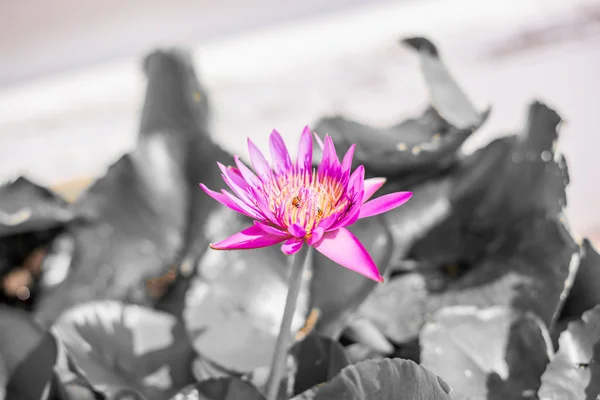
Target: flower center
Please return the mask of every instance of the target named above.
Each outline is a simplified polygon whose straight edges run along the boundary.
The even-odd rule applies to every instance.
[[[314,169],[311,173],[293,173],[274,177],[268,185],[268,190],[264,191],[267,196],[269,207],[282,226],[288,227],[295,223],[303,227],[308,235],[324,219],[335,213],[341,213],[347,209],[349,202],[344,185],[339,180],[329,176],[318,177]]]

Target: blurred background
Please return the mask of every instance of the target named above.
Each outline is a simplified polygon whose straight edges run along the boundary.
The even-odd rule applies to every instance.
[[[575,234],[600,240],[600,187],[598,183],[600,107],[600,1],[594,0],[406,0],[400,1],[378,0],[258,0],[251,2],[240,0],[183,0],[164,2],[156,0],[104,1],[50,0],[43,2],[0,0],[0,181],[8,181],[21,174],[72,195],[106,172],[106,168],[134,145],[146,83],[140,64],[145,53],[158,46],[182,46],[191,49],[200,79],[210,92],[214,114],[212,135],[228,150],[245,155],[245,136],[253,136],[261,147],[266,145],[268,133],[275,127],[289,140],[296,140],[304,126],[325,115],[341,114],[364,123],[385,126],[418,114],[427,106],[427,95],[415,55],[397,44],[400,37],[418,35],[428,36],[437,45],[445,62],[461,86],[480,108],[492,105],[491,119],[468,142],[464,151],[470,152],[498,135],[511,133],[523,126],[527,104],[538,98],[557,110],[564,119],[559,147],[569,161],[570,177],[568,215]]]

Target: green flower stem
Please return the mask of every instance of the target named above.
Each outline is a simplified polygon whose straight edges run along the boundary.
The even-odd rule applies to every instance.
[[[292,320],[296,307],[298,297],[302,281],[302,275],[309,250],[309,245],[304,245],[296,255],[292,265],[289,280],[287,297],[283,317],[280,328],[271,365],[271,369],[267,383],[267,400],[276,400],[279,391],[281,379],[285,368],[285,363],[288,352],[288,348],[291,337],[291,326]]]

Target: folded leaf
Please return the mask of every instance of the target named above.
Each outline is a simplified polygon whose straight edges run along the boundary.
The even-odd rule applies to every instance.
[[[467,138],[486,121],[490,109],[481,113],[477,111],[452,78],[439,58],[437,50],[431,42],[424,38],[409,38],[401,41],[419,52],[423,72],[430,95],[432,105],[420,116],[386,128],[371,127],[339,116],[322,118],[315,126],[316,133],[331,135],[338,150],[344,152],[353,144],[357,144],[354,160],[355,165],[363,164],[368,172],[377,176],[393,177],[425,171],[432,172],[439,172],[453,165],[459,157],[458,151]]]
[[[414,49],[419,53],[422,71],[425,80],[429,89],[430,100],[432,105],[442,118],[451,125],[460,129],[463,129],[475,126],[480,122],[481,117],[471,102],[459,87],[440,58],[438,50],[432,42],[426,38],[422,37],[412,37],[401,40],[402,43]]]
[[[66,201],[58,195],[50,190],[36,184],[25,178],[21,177],[13,182],[0,187],[0,238],[30,232],[47,231],[64,225],[76,218],[76,213]]]
[[[600,273],[600,256],[588,239],[584,239],[582,245],[582,259],[572,286],[561,314],[561,319],[572,318],[580,318],[583,313],[600,303]]]
[[[423,328],[420,335],[422,365],[443,378],[454,390],[467,398],[486,399],[493,400],[529,398],[536,393],[540,385],[540,376],[553,353],[549,332],[541,320],[532,313],[522,313],[507,307],[495,307],[484,309],[462,306],[443,308],[434,314],[430,320]]]
[[[376,361],[365,361],[349,366],[342,370],[338,376],[321,387],[317,392],[315,400],[387,400],[391,399],[400,400],[410,400],[419,398],[431,400],[451,400],[450,394],[451,388],[441,379],[425,368],[410,361],[396,358]]]
[[[530,106],[528,122],[520,136],[499,139],[465,159],[451,175],[448,216],[415,243],[406,257],[416,263],[416,270],[424,275],[428,293],[427,308],[430,312],[446,304],[486,306],[509,305],[523,311],[532,311],[538,315],[550,326],[556,321],[560,309],[575,276],[580,260],[580,249],[565,224],[562,212],[565,202],[565,190],[568,174],[565,162],[553,149],[552,143],[557,137],[557,127],[560,119],[556,113],[540,103],[535,103]],[[407,207],[389,215],[388,220],[393,233],[404,225],[402,212],[410,211]],[[419,198],[415,189],[415,201]]]
[[[554,356],[541,377],[542,383],[538,395],[539,399],[552,398],[595,400],[600,394],[600,304],[592,309],[585,312],[580,320],[569,323],[567,330],[560,335],[558,352]]]
[[[170,283],[156,291],[153,282],[173,271],[176,276],[183,265],[192,265],[206,248],[204,233],[209,215],[216,206],[198,187],[200,180],[215,188],[221,187],[220,173],[216,161],[231,165],[234,160],[211,140],[207,129],[209,113],[206,93],[197,80],[189,55],[179,50],[157,50],[145,58],[145,68],[148,79],[147,93],[140,124],[140,135],[135,149],[112,165],[105,176],[96,181],[76,203],[76,210],[95,217],[92,223],[72,226],[76,250],[71,273],[66,281],[42,297],[38,303],[38,314],[42,320],[51,322],[67,307],[89,300],[109,298],[144,304],[154,304],[166,293]]]
[[[54,371],[53,370],[57,355],[57,348],[54,337],[35,321],[26,312],[0,305],[0,362],[3,366],[0,381],[5,386],[6,400],[29,399],[44,399],[43,394],[51,388]],[[0,388],[0,394],[4,391]]]
[[[295,357],[297,370],[294,381],[294,395],[299,394],[315,386],[328,381],[336,376],[342,369],[350,364],[350,360],[344,348],[337,342],[329,338],[317,335],[310,335],[302,341],[294,345],[290,350],[290,354]]]
[[[134,305],[127,305],[114,301],[104,301],[84,304],[68,310],[58,319],[53,327],[53,331],[66,347],[78,368],[84,371],[85,375],[94,388],[106,395],[113,396],[125,389],[131,389],[140,393],[149,400],[163,400],[194,380],[191,369],[191,363],[195,355],[182,324],[172,315]]]

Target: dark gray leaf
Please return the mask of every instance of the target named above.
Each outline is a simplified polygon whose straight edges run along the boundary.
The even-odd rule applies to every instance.
[[[309,335],[302,341],[294,345],[289,353],[295,357],[297,371],[294,378],[294,395],[301,393],[317,385],[328,381],[336,376],[342,369],[350,364],[350,360],[344,348],[337,342],[329,338],[317,335]]]
[[[384,215],[393,235],[395,246],[391,267],[395,272],[403,272],[386,283],[402,289],[402,293],[380,285],[360,310],[359,317],[371,319],[386,336],[395,341],[403,341],[418,334],[419,325],[427,316],[442,307],[454,305],[472,305],[485,308],[497,305],[505,305],[540,315],[546,324],[553,324],[574,277],[580,260],[580,250],[565,225],[561,210],[565,203],[565,186],[568,182],[568,172],[563,159],[555,151],[552,144],[557,138],[556,128],[560,120],[555,112],[536,102],[530,108],[529,123],[521,135],[497,140],[463,160],[448,175],[408,189],[415,193],[408,203]],[[400,190],[400,183],[392,181],[382,191]]]
[[[196,260],[206,248],[206,235],[204,231],[208,223],[207,218],[215,208],[223,207],[198,188],[200,181],[214,190],[226,187],[222,180],[220,171],[216,163],[218,161],[226,165],[234,165],[233,157],[213,141],[209,133],[210,111],[209,95],[197,78],[190,54],[185,51],[175,49],[170,51],[156,51],[145,58],[145,65],[149,83],[141,121],[140,133],[144,136],[150,136],[158,133],[173,137],[178,151],[182,158],[174,161],[179,163],[178,169],[185,181],[187,196],[187,206],[183,209],[186,226],[184,237],[185,245],[181,252],[181,259],[190,258]]]
[[[169,399],[172,400],[259,400],[265,400],[265,398],[257,389],[247,382],[237,378],[222,378],[203,381],[186,387],[180,392]]]
[[[425,170],[432,172],[441,171],[451,166],[458,158],[457,152],[466,139],[488,118],[489,110],[478,113],[451,77],[437,55],[437,51],[431,42],[423,38],[411,38],[404,42],[419,51],[426,83],[430,92],[432,105],[420,116],[387,128],[371,127],[339,116],[323,118],[316,125],[315,131],[322,135],[330,134],[339,152],[345,152],[353,143],[357,144],[354,160],[356,165],[363,164],[369,173],[381,176],[398,176],[404,174],[412,174]]]
[[[485,307],[496,305],[509,305],[524,311],[532,311],[541,317],[546,324],[553,325],[577,270],[581,251],[563,222],[562,208],[565,203],[565,186],[568,182],[568,173],[563,159],[554,153],[552,145],[557,136],[556,128],[560,120],[557,114],[540,103],[531,105],[527,127],[521,135],[498,140],[467,158],[452,176],[449,216],[413,245],[408,257],[425,277],[429,294],[427,310],[431,312],[443,306],[464,304]],[[396,222],[390,218],[407,211],[408,207],[402,207],[388,218],[393,233]]]
[[[430,279],[432,285],[441,285],[443,290],[432,289],[433,293],[427,308],[431,311],[444,305],[463,304],[470,304],[482,307],[496,305],[509,305],[523,311],[532,311],[543,319],[544,323],[552,325],[556,319],[560,304],[566,293],[579,264],[579,249],[562,223],[534,214],[530,218],[522,220],[511,229],[503,232],[502,244],[492,253],[484,255],[483,258],[469,265],[449,265],[442,275]],[[453,268],[468,270],[460,277],[461,272],[455,273]]]
[[[57,353],[56,343],[52,335],[32,319],[27,313],[0,305],[0,362],[3,366],[2,370],[6,380],[6,400],[36,400],[45,399],[50,390]]]
[[[540,383],[540,377],[553,351],[548,330],[540,319],[531,313],[523,314],[507,307],[495,307],[487,309],[478,309],[474,307],[457,306],[440,309],[423,328],[420,335],[422,365],[447,381],[454,390],[468,398],[479,399],[529,399],[536,393]]]
[[[78,368],[84,371],[86,376],[95,389],[109,395],[114,395],[124,388],[136,389],[149,400],[161,400],[171,395],[185,385],[193,382],[191,363],[195,355],[182,324],[172,315],[134,305],[127,305],[114,301],[86,303],[66,311],[56,322],[53,329],[56,335],[65,345]]]
[[[10,308],[0,306],[0,399],[15,400],[40,400],[57,398],[63,400],[101,400],[78,369],[74,367],[62,343],[24,312]]]
[[[0,239],[0,303],[4,303],[14,307],[29,310],[34,306],[40,287],[45,286],[45,281],[40,282],[40,276],[43,280],[45,270],[53,269],[51,263],[47,261],[46,257],[50,252],[54,252],[54,245],[55,239],[66,235],[63,231],[64,227],[55,227],[47,230],[33,231],[5,237]]]
[[[267,248],[239,251],[225,251],[207,250],[199,264],[199,276],[195,278],[187,294],[184,315],[186,325],[195,348],[201,355],[229,370],[245,373],[270,364],[284,309],[291,258],[284,255],[277,245]],[[249,226],[251,222],[223,206],[211,218],[209,237],[213,243]],[[308,314],[310,273],[310,265],[305,273],[292,326],[294,330],[300,330]]]
[[[569,233],[560,222],[534,214],[527,219],[523,219],[511,229],[501,233],[501,242],[495,250],[469,262],[460,259],[473,253],[465,252],[465,256],[457,255],[454,262],[436,258],[445,248],[429,247],[430,253],[426,253],[427,248],[423,248],[421,253],[411,253],[417,261],[413,271],[397,275],[376,290],[359,310],[358,316],[371,319],[393,341],[403,342],[418,334],[419,328],[428,315],[443,307],[454,305],[472,305],[483,308],[499,305],[511,306],[523,311],[531,311],[542,316],[545,323],[550,323],[553,319],[569,280],[578,267],[579,251]]]
[[[502,227],[511,224],[519,215],[529,213],[532,209],[542,211],[555,218],[566,206],[566,187],[569,182],[568,170],[564,159],[555,147],[562,118],[553,110],[538,102],[534,102],[529,106],[527,122],[523,130],[517,135],[496,140],[485,148],[466,159],[457,177],[457,186],[453,194],[453,202],[469,211],[472,219],[479,222],[478,226],[496,224]],[[500,218],[506,214],[512,218]],[[482,168],[477,168],[477,164],[481,164]]]
[[[365,345],[375,353],[380,353],[383,355],[389,355],[393,353],[394,347],[382,332],[372,320],[365,318],[353,318],[348,321],[348,324],[343,334],[344,338],[348,339],[359,344]],[[360,356],[360,354],[364,349],[357,349],[355,345],[350,356]],[[365,359],[369,359],[374,357],[367,357],[356,361],[361,361]]]
[[[417,274],[394,276],[382,284],[377,285],[352,317],[354,319],[366,318],[391,340],[397,342],[403,342],[416,337],[424,321],[426,311],[426,299],[428,295],[424,277]],[[414,243],[428,233],[430,229],[448,216],[451,210],[450,197],[453,181],[449,178],[441,178],[412,188],[413,196],[406,204],[385,214],[383,218],[393,237],[392,257],[388,268],[392,273],[398,271],[405,272],[413,270],[414,265],[406,260],[409,250]],[[383,187],[382,192],[391,192],[404,189],[393,182]],[[373,339],[363,344],[372,347]]]
[[[50,269],[50,263],[45,263],[45,257],[55,238],[62,233],[67,224],[71,223],[76,219],[76,215],[67,202],[49,190],[33,183],[24,178],[20,178],[10,184],[0,187],[0,303],[5,303],[18,308],[30,310],[35,303],[40,290],[45,284],[40,285],[39,278],[43,276],[44,269]]]
[[[581,320],[569,323],[568,328],[560,335],[558,352],[554,356],[541,378],[542,384],[537,396],[542,400],[548,399],[583,400],[596,400],[600,393],[600,304],[583,314]]]
[[[219,205],[203,193],[197,185],[200,181],[215,189],[222,186],[217,160],[227,164],[232,162],[231,157],[213,142],[208,133],[208,106],[206,94],[198,82],[189,56],[182,51],[154,51],[145,60],[148,85],[137,147],[110,167],[106,175],[95,183],[77,202],[78,209],[96,218],[93,223],[71,227],[76,239],[76,254],[72,271],[67,280],[41,300],[38,313],[46,321],[52,321],[65,307],[93,299],[124,299],[137,303],[152,304],[165,294],[163,290],[156,293],[147,287],[148,283],[171,273],[176,275],[181,264],[192,264],[208,246],[203,234],[208,214]]]
[[[378,284],[372,280],[345,268],[314,251],[314,258],[313,277],[311,285],[311,307],[320,311],[320,318],[316,330],[322,334],[337,339],[343,330],[350,315],[364,300],[368,295]],[[392,244],[391,235],[383,219],[376,217],[359,220],[349,228],[363,244],[372,257],[383,276],[389,264],[392,252]]]
[[[388,128],[378,128],[367,126],[340,116],[322,118],[317,122],[314,131],[322,135],[329,134],[334,141],[337,150],[342,154],[353,144],[357,144],[354,159],[354,165],[363,165],[370,174],[379,176],[392,177],[404,174],[413,174],[421,170],[441,171],[449,167],[457,160],[457,151],[468,137],[483,123],[488,116],[487,112],[482,114],[477,125],[466,129],[458,129],[448,124],[438,115],[436,111],[430,108],[417,118],[408,120]]]
[[[54,376],[53,387],[55,397],[61,400],[106,400],[102,394],[95,390],[85,376],[85,374],[73,361],[61,339],[56,339],[57,353],[56,361],[54,365]]]
[[[441,379],[423,367],[418,365],[411,361],[395,358],[397,359],[385,359],[377,361],[366,361],[347,367],[335,378],[321,387],[317,392],[315,400],[387,400],[391,399],[400,400],[410,400],[418,398],[433,400],[443,399],[450,400],[450,387]]]
[[[561,318],[580,318],[583,313],[600,303],[600,273],[600,256],[588,239],[584,239],[582,246],[582,259],[577,274],[562,311]]]
[[[422,37],[413,37],[404,39],[400,42],[409,46],[419,52],[422,71],[425,80],[429,89],[430,100],[432,105],[442,118],[451,125],[460,129],[465,129],[480,124],[481,117],[471,102],[459,87],[441,60],[438,50],[430,40]]]
[[[74,219],[76,215],[69,204],[59,196],[50,190],[34,183],[25,178],[21,177],[11,183],[0,187],[0,238],[27,232],[46,231],[66,224]]]
[[[369,320],[387,337],[395,343],[404,343],[417,336],[425,321],[427,291],[424,279],[420,274],[408,274],[401,279],[395,278],[378,286],[358,309],[355,315]]]
[[[394,246],[391,264],[392,270],[404,272],[414,270],[414,265],[406,262],[410,251],[417,241],[428,237],[429,232],[447,219],[453,211],[450,199],[454,182],[451,176],[445,176],[411,187],[405,187],[401,183],[391,182],[382,187],[382,194],[402,190],[409,190],[413,192],[411,199],[405,204],[383,215],[392,235]]]
[[[450,243],[442,242],[436,230],[426,238],[425,243],[435,240],[438,250],[436,256],[440,257],[439,252],[463,251],[468,247],[475,247],[474,251],[480,251],[482,244],[497,232],[501,232],[509,227],[523,215],[527,215],[536,210],[553,218],[557,218],[565,203],[565,187],[568,182],[566,166],[561,162],[554,162],[554,150],[548,147],[548,143],[557,138],[556,128],[560,120],[555,112],[537,103],[531,107],[528,127],[521,136],[515,136],[498,139],[464,160],[454,174],[454,180],[450,198],[453,208],[452,216],[435,229],[454,234]],[[531,154],[525,163],[524,154]],[[551,120],[549,125],[545,119]],[[544,153],[543,159],[539,154]]]

